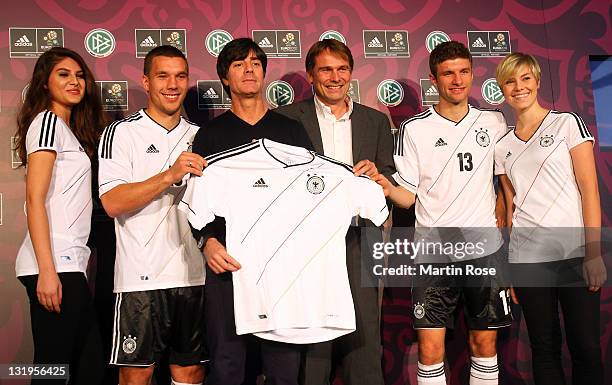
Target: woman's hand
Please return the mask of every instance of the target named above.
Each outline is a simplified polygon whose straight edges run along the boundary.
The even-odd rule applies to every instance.
[[[584,279],[588,287],[589,291],[595,292],[599,290],[607,280],[607,272],[605,264],[601,256],[596,257],[586,257],[583,263],[583,273]]]
[[[39,303],[49,311],[59,313],[62,299],[62,286],[58,274],[54,271],[42,271],[39,273],[36,291]]]

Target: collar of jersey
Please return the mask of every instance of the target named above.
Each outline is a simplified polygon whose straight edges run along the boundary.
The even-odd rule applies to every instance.
[[[141,110],[141,114],[147,119],[153,123],[153,124],[161,129],[163,133],[170,134],[175,131],[176,128],[180,126],[183,120],[182,115],[179,120],[179,121],[176,126],[170,129],[166,129],[166,128],[156,121],[147,113],[145,108],[144,108],[142,109]]]
[[[258,140],[261,147],[268,153],[270,157],[284,166],[285,168],[299,166],[311,163],[315,160],[315,155],[310,151],[304,148],[300,147],[292,146],[276,142],[269,139],[262,138]],[[306,161],[289,165],[281,160],[274,156],[273,151],[279,151],[286,154],[303,157],[309,159]]]
[[[466,114],[457,122],[455,122],[443,116],[439,113],[438,113],[436,109],[432,105],[430,108],[432,111],[434,116],[440,120],[454,125],[458,126],[469,116],[473,109],[473,107],[472,106],[468,104],[468,110]]]

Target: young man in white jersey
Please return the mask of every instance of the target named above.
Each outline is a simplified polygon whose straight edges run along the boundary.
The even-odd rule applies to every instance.
[[[144,61],[143,86],[148,95],[147,108],[107,126],[99,146],[100,165],[99,180],[101,202],[108,214],[115,219],[117,246],[114,289],[116,296],[111,363],[120,366],[120,384],[149,384],[156,364],[164,352],[168,351],[172,384],[202,384],[204,375],[201,363],[205,359],[201,322],[203,310],[203,292],[204,278],[203,259],[194,241],[184,214],[177,210],[177,205],[184,193],[188,174],[200,175],[206,162],[201,156],[188,152],[198,127],[181,117],[180,109],[188,88],[188,64],[182,52],[172,46],[160,46],[149,52]]]
[[[431,227],[441,243],[448,236],[456,245],[481,242],[481,248],[466,256],[457,253],[435,256],[418,254],[416,263],[434,264],[451,261],[464,272],[470,267],[495,267],[504,259],[501,236],[496,226],[493,178],[493,149],[495,142],[508,130],[503,115],[499,112],[476,109],[467,103],[473,79],[471,54],[463,44],[453,41],[438,45],[431,54],[429,61],[431,73],[430,78],[440,93],[439,104],[409,119],[400,130],[394,158],[398,172],[393,176],[400,186],[393,186],[382,174],[375,178],[383,185],[386,194],[395,204],[407,208],[416,203],[417,234],[426,234]],[[470,385],[498,384],[498,371],[496,351],[496,329],[510,325],[512,319],[505,282],[500,276],[467,278],[448,276],[428,276],[426,272],[413,283],[414,326],[418,334],[419,355],[417,384],[441,385],[446,383],[443,360],[446,326],[462,297],[469,331],[469,345],[471,356]]]

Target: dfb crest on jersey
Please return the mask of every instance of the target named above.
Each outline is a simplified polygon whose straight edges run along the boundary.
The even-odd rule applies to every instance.
[[[319,194],[324,191],[325,185],[323,180],[321,177],[314,175],[312,176],[308,175],[310,176],[307,181],[307,189],[310,193],[315,194]]]
[[[418,301],[414,308],[414,314],[415,318],[420,319],[422,319],[425,315],[425,309],[423,305],[420,303]]]
[[[137,343],[136,344],[137,337],[133,337],[130,335],[126,336],[123,337],[124,341],[123,340],[122,347],[123,351],[127,354],[129,354],[133,353],[136,349]]]
[[[485,128],[481,128],[477,130],[475,130],[476,134],[476,141],[479,145],[483,147],[487,147],[490,143],[490,138],[487,132],[489,130],[483,129]]]
[[[554,137],[551,135],[545,135],[540,138],[540,145],[543,147],[547,147],[551,146],[554,142]]]

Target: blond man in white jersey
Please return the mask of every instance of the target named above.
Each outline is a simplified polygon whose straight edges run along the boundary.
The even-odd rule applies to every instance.
[[[394,160],[398,171],[393,177],[400,186],[393,186],[382,174],[375,178],[383,187],[387,196],[398,206],[407,208],[416,203],[417,233],[438,234],[438,229],[455,228],[463,242],[485,242],[482,250],[468,258],[457,254],[432,257],[427,255],[417,255],[417,264],[431,264],[450,260],[464,271],[471,267],[495,267],[504,259],[501,236],[496,226],[495,210],[496,200],[493,182],[493,144],[508,130],[501,112],[476,109],[467,103],[473,79],[471,55],[463,44],[454,41],[441,44],[432,51],[429,61],[431,73],[430,78],[440,93],[440,103],[409,120],[401,129],[396,144]],[[512,318],[509,306],[508,293],[500,276],[477,277],[471,280],[446,276],[438,277],[421,276],[413,285],[414,326],[418,334],[419,357],[417,376],[417,384],[440,385],[446,384],[443,361],[446,326],[459,302],[463,296],[469,335],[469,347],[471,354],[470,385],[498,384],[498,372],[496,349],[496,329],[510,325]]]

